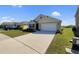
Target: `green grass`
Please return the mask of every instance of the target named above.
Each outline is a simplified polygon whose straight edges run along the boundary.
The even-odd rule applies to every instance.
[[[72,29],[73,28],[64,28],[62,32],[62,34],[56,34],[53,41],[51,43],[49,47],[48,48],[46,53],[49,54],[65,54],[66,53],[65,49],[66,47],[71,48],[72,47],[72,43],[69,42],[72,38],[74,35]]]
[[[2,33],[11,37],[15,37],[19,36],[30,33],[31,32],[23,32],[19,30],[10,30],[8,31],[0,29],[0,33]]]

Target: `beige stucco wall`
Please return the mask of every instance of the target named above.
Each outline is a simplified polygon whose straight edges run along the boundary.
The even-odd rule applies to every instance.
[[[57,23],[57,27],[58,25],[57,29],[60,30],[61,28],[61,21]]]

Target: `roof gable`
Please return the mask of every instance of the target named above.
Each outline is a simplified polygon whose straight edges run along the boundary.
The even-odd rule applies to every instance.
[[[51,17],[46,15],[41,14],[37,16],[35,20],[36,21],[42,21],[40,22],[44,21],[53,22],[60,22],[62,21],[56,18]],[[43,18],[45,19],[42,19]]]

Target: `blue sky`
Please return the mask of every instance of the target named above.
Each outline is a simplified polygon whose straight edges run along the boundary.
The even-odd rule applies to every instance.
[[[0,20],[1,22],[8,21],[29,21],[35,19],[35,17],[39,15],[40,14],[44,14],[52,17],[57,18],[61,20],[62,20],[62,25],[74,25],[75,23],[75,17],[74,17],[78,6],[76,5],[0,5]]]

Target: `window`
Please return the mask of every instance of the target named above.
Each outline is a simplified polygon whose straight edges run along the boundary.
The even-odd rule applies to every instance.
[[[39,18],[42,19],[42,17]]]
[[[48,19],[48,16],[47,17]]]
[[[34,24],[30,24],[29,27],[34,27]]]

